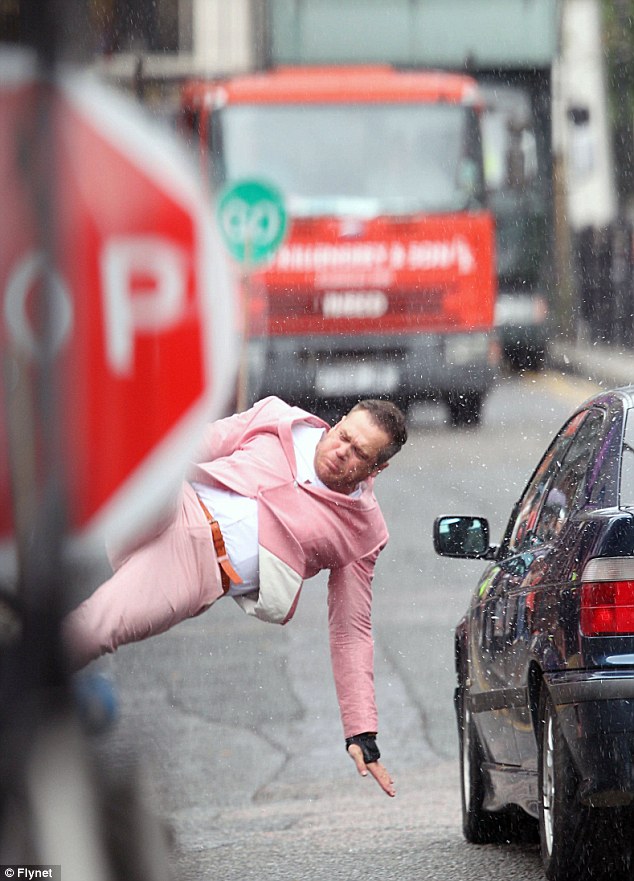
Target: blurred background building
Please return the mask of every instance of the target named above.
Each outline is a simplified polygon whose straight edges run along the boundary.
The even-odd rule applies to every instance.
[[[552,289],[545,291],[557,331],[634,344],[632,328],[632,197],[634,189],[632,166],[634,96],[634,0],[88,0],[56,0],[65,22],[80,17],[85,23],[81,45],[70,39],[68,45],[108,80],[168,114],[176,110],[178,87],[188,77],[215,76],[266,68],[280,63],[387,62],[402,66],[428,66],[472,72],[496,86],[504,75],[511,86],[527,85],[534,118],[536,143],[543,142],[550,152],[551,168],[539,170],[548,200],[547,211],[553,231],[552,248],[545,249]],[[18,0],[0,0],[0,40],[20,42],[25,32],[25,14],[38,6]]]

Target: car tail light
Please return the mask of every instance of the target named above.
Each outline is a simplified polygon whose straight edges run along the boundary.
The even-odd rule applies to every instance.
[[[580,620],[581,632],[586,636],[634,634],[634,558],[598,558],[591,561],[584,570],[581,581],[581,616]]]

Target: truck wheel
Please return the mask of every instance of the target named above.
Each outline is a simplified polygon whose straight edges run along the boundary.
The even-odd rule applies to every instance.
[[[455,392],[448,396],[447,401],[450,417],[450,422],[453,427],[477,426],[481,423],[481,418],[483,402],[483,395],[473,392],[467,392],[463,393]]]
[[[535,346],[523,346],[517,345],[508,347],[504,352],[505,358],[511,369],[518,372],[527,371],[540,371],[544,369],[546,362],[546,352],[543,347]]]
[[[515,839],[512,818],[504,812],[490,812],[483,809],[483,802],[485,793],[484,776],[482,767],[483,755],[482,749],[469,707],[467,689],[462,683],[458,688],[457,703],[458,729],[460,748],[460,756],[463,835],[467,841],[474,844],[497,843],[507,843]]]

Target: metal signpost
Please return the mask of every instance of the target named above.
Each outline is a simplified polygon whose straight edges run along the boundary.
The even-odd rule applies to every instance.
[[[0,731],[5,748],[0,778],[0,855],[13,854],[27,863],[62,863],[65,881],[114,881],[103,846],[110,830],[100,828],[100,793],[89,773],[73,708],[71,682],[60,650],[59,621],[71,602],[70,589],[78,574],[75,552],[87,560],[106,540],[129,540],[153,517],[179,481],[204,423],[227,414],[237,375],[239,344],[234,292],[227,260],[187,154],[174,138],[148,122],[129,101],[78,73],[41,74],[30,53],[14,52],[0,56],[0,202],[7,218],[0,250],[0,351],[2,355],[0,414],[0,550],[17,549],[17,591],[22,617],[22,637],[2,651]],[[166,877],[157,854],[138,854],[145,869],[136,875],[131,867],[136,846],[122,843],[124,866],[120,878]],[[59,780],[64,781],[64,812],[60,811]]]

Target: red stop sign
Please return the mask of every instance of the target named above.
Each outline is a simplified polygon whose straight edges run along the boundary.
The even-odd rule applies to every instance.
[[[51,99],[53,133],[49,169],[34,158],[35,118],[26,113],[37,88],[31,78],[20,76],[0,87],[0,197],[4,218],[11,220],[0,251],[1,341],[6,378],[0,428],[0,532],[6,536],[11,531],[10,476],[7,457],[9,420],[35,404],[20,392],[20,378],[38,356],[40,338],[32,306],[33,292],[45,275],[55,361],[61,380],[58,412],[62,429],[62,451],[70,530],[84,540],[127,537],[159,506],[178,479],[204,422],[224,414],[235,389],[238,352],[233,289],[223,251],[214,234],[212,209],[199,192],[197,178],[179,144],[117,95],[79,76],[61,82]],[[53,266],[47,263],[37,237],[33,193],[48,173],[53,175],[52,217],[55,242]],[[13,443],[13,483],[20,472]],[[33,455],[31,438],[25,437],[26,455]]]

